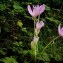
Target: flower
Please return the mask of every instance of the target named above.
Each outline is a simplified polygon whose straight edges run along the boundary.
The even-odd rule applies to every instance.
[[[44,4],[40,6],[39,9],[39,15],[44,12],[46,5]]]
[[[34,37],[32,42],[34,42],[36,44],[38,42],[39,38],[40,37]]]
[[[39,37],[34,37],[32,42],[31,40],[31,49],[35,50],[35,49],[37,45],[37,43],[39,39]]]
[[[41,28],[44,26],[44,22],[42,21],[38,22],[36,23],[35,34],[36,38],[37,37],[39,33]]]
[[[33,4],[33,8],[32,10],[29,4],[27,7],[28,11],[32,17],[36,18],[37,16],[44,12],[45,8],[45,4],[44,4],[40,6],[39,5],[35,6]]]
[[[44,23],[45,22],[41,21],[36,23],[36,27],[37,29],[41,29],[44,25]]]
[[[36,38],[37,37],[39,33],[41,28],[44,26],[44,22],[42,21],[38,22],[36,23],[35,34]]]
[[[37,12],[38,8],[36,5],[34,8],[34,5],[32,10],[29,4],[27,7],[28,8],[28,12],[29,12],[31,16],[36,18],[38,14],[38,10]]]
[[[63,26],[61,29],[61,24],[59,24],[58,29],[59,36],[63,36]]]

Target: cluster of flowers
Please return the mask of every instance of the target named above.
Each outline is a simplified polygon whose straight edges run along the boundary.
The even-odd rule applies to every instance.
[[[40,5],[35,6],[33,5],[32,9],[29,4],[27,7],[28,11],[33,18],[37,18],[36,17],[41,15],[41,13],[43,13],[45,9],[46,5],[44,4],[42,5],[38,6]],[[32,42],[31,43],[31,48],[35,50],[37,45],[37,43],[39,39],[38,35],[40,31],[40,29],[44,26],[44,22],[42,21],[37,21],[35,24],[35,29],[34,30],[35,34]],[[61,29],[61,24],[59,24],[58,29],[59,36],[63,36],[63,26]]]
[[[40,31],[40,29],[44,26],[44,22],[42,21],[36,21],[35,25],[34,34],[35,32],[33,40],[31,43],[31,48],[35,50],[36,50],[37,43],[39,39],[38,35]],[[35,6],[33,4],[33,8],[32,10],[29,4],[27,7],[28,11],[33,18],[37,18],[36,17],[41,15],[41,13],[43,13],[45,9],[45,4],[44,4],[40,6],[39,5]]]

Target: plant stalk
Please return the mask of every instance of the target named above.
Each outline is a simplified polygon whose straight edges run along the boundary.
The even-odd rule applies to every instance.
[[[55,40],[61,36],[58,36],[51,41],[50,40],[49,44],[43,49],[42,54],[48,46]]]

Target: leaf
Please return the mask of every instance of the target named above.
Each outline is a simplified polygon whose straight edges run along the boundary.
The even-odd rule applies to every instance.
[[[14,42],[13,44],[17,46],[19,46],[18,42]]]
[[[21,27],[22,27],[23,23],[19,20],[17,23],[18,26]]]
[[[14,16],[15,12],[14,10],[9,11],[11,12],[7,12],[10,14]]]
[[[62,59],[61,55],[57,54],[56,53],[54,57],[56,61],[61,61]]]
[[[54,17],[46,17],[46,19],[47,19],[51,22],[55,22],[53,23],[57,24],[60,22],[58,20],[53,18]]]
[[[37,59],[48,62],[49,61],[50,61],[49,55],[45,52],[43,53],[37,57]]]
[[[21,6],[17,5],[13,5],[14,9],[21,9]]]
[[[28,61],[24,60],[24,63],[28,63]]]
[[[46,61],[50,61],[49,55],[46,53],[42,53],[42,58]]]
[[[36,58],[39,60],[46,61],[40,56]]]
[[[25,55],[29,52],[26,50],[24,50],[23,53]]]
[[[21,40],[19,43],[19,46],[23,46],[21,45],[23,44]]]
[[[28,34],[31,38],[33,35],[33,33],[29,32],[28,33]]]
[[[22,28],[23,33],[24,32],[27,32],[26,27]]]
[[[14,58],[10,57],[6,57],[1,60],[5,63],[18,63]]]
[[[48,6],[46,6],[46,10],[50,11],[50,7]]]
[[[2,51],[5,49],[0,49],[0,53],[3,55],[6,55],[6,52]]]
[[[24,15],[24,17],[30,19],[31,21],[32,18],[30,16]]]
[[[0,10],[5,10],[5,8],[4,4],[0,4]]]
[[[5,31],[8,32],[10,31],[9,28],[4,28]]]

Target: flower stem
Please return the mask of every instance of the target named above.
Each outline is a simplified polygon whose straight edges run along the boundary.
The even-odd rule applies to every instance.
[[[35,35],[35,19],[34,21],[34,37]]]
[[[48,44],[43,50],[42,52],[44,52],[47,47],[55,40],[61,36],[58,36],[55,38],[50,42]]]
[[[35,50],[35,63],[36,61],[36,48]]]

